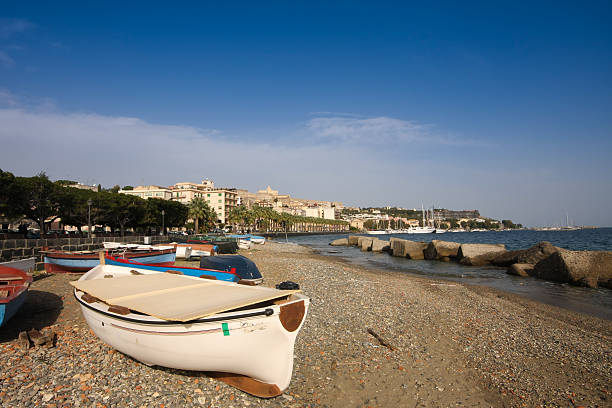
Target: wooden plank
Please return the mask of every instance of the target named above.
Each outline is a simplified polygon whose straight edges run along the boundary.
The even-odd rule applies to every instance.
[[[187,276],[164,273],[159,274],[141,275],[114,278],[69,282],[76,288],[109,304],[123,307],[165,320],[182,321],[187,321],[287,296],[300,291],[283,291],[270,288],[245,286],[230,282],[207,280]]]

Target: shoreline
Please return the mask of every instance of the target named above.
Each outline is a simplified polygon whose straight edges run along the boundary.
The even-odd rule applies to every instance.
[[[547,303],[505,290],[489,286],[472,283],[456,280],[450,277],[438,277],[425,274],[417,270],[406,269],[404,270],[386,270],[379,267],[352,264],[349,260],[341,257],[334,257],[322,254],[318,251],[303,245],[299,245],[313,251],[313,256],[317,256],[326,261],[337,262],[351,268],[359,268],[366,272],[374,273],[387,276],[391,279],[401,276],[406,276],[412,279],[418,280],[423,284],[432,283],[447,285],[460,285],[482,295],[485,293],[505,298],[524,307],[539,308],[540,312],[544,312],[552,317],[567,321],[568,317],[578,328],[584,326],[590,329],[594,327],[599,327],[603,330],[602,335],[612,336],[612,321],[591,314],[573,310]],[[608,325],[602,325],[601,322],[611,323]]]
[[[149,367],[114,350],[92,335],[71,293],[69,282],[80,275],[53,275],[34,282],[26,306],[0,332],[0,362],[5,368],[1,374],[0,405],[20,407],[49,404],[57,406],[103,405],[107,406],[197,406],[320,407],[454,406],[605,406],[610,404],[609,374],[612,369],[612,323],[597,318],[571,313],[484,287],[400,274],[382,270],[374,271],[315,253],[308,247],[271,241],[240,253],[255,261],[269,287],[286,280],[297,282],[312,301],[304,326],[297,337],[292,382],[282,396],[267,401],[253,397],[199,373]],[[58,333],[57,347],[23,350],[17,346],[15,333],[31,324]],[[383,346],[369,329],[391,347]]]

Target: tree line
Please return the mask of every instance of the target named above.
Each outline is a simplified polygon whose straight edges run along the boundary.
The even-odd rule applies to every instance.
[[[74,226],[81,232],[82,226],[87,225],[90,217],[92,225],[99,225],[110,227],[112,231],[119,232],[123,235],[128,228],[143,232],[162,226],[162,222],[168,227],[183,227],[188,219],[188,207],[178,202],[158,199],[147,200],[134,196],[122,194],[109,190],[95,191],[70,187],[68,180],[51,181],[44,172],[32,177],[19,177],[0,169],[0,214],[9,219],[16,220],[25,217],[37,223],[41,234],[45,234],[54,221],[59,220],[65,226]]]
[[[87,225],[91,216],[91,225],[101,225],[124,235],[127,229],[145,233],[161,227],[163,222],[165,228],[193,228],[196,233],[210,231],[221,226],[217,214],[203,198],[194,198],[188,206],[176,201],[155,198],[145,199],[135,196],[118,193],[119,185],[107,190],[99,188],[99,192],[69,186],[77,183],[66,180],[51,181],[43,171],[32,177],[19,177],[0,169],[0,214],[11,220],[18,220],[25,217],[37,223],[42,234],[46,234],[52,222],[59,220],[65,226],[74,226],[81,232],[81,227]],[[231,209],[227,215],[226,223],[232,226],[234,231],[240,230],[261,231],[342,231],[348,229],[348,223],[344,221],[298,216],[277,212],[269,208],[256,206],[250,209],[243,206],[239,206]]]

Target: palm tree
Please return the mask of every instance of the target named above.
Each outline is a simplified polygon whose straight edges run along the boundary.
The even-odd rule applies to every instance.
[[[194,219],[195,227],[195,234],[199,233],[199,220],[204,218],[208,215],[210,211],[212,211],[204,199],[199,197],[195,197],[189,204],[189,214],[188,212],[190,218]]]

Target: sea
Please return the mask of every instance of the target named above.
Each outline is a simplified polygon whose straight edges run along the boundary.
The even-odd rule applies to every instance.
[[[393,257],[386,253],[363,252],[354,247],[332,247],[328,243],[348,235],[312,235],[288,237],[286,241],[308,246],[323,255],[341,258],[350,263],[372,269],[381,269],[432,278],[486,286],[513,293],[533,300],[612,321],[612,290],[604,288],[593,289],[546,281],[533,278],[524,278],[506,274],[506,268],[490,267],[470,267],[450,262],[415,260]],[[571,250],[603,250],[612,251],[612,228],[550,231],[518,230],[475,232],[447,232],[443,234],[404,234],[370,235],[387,241],[392,237],[429,242],[435,239],[463,243],[503,243],[508,250],[525,249],[541,241],[548,241],[556,246]]]

